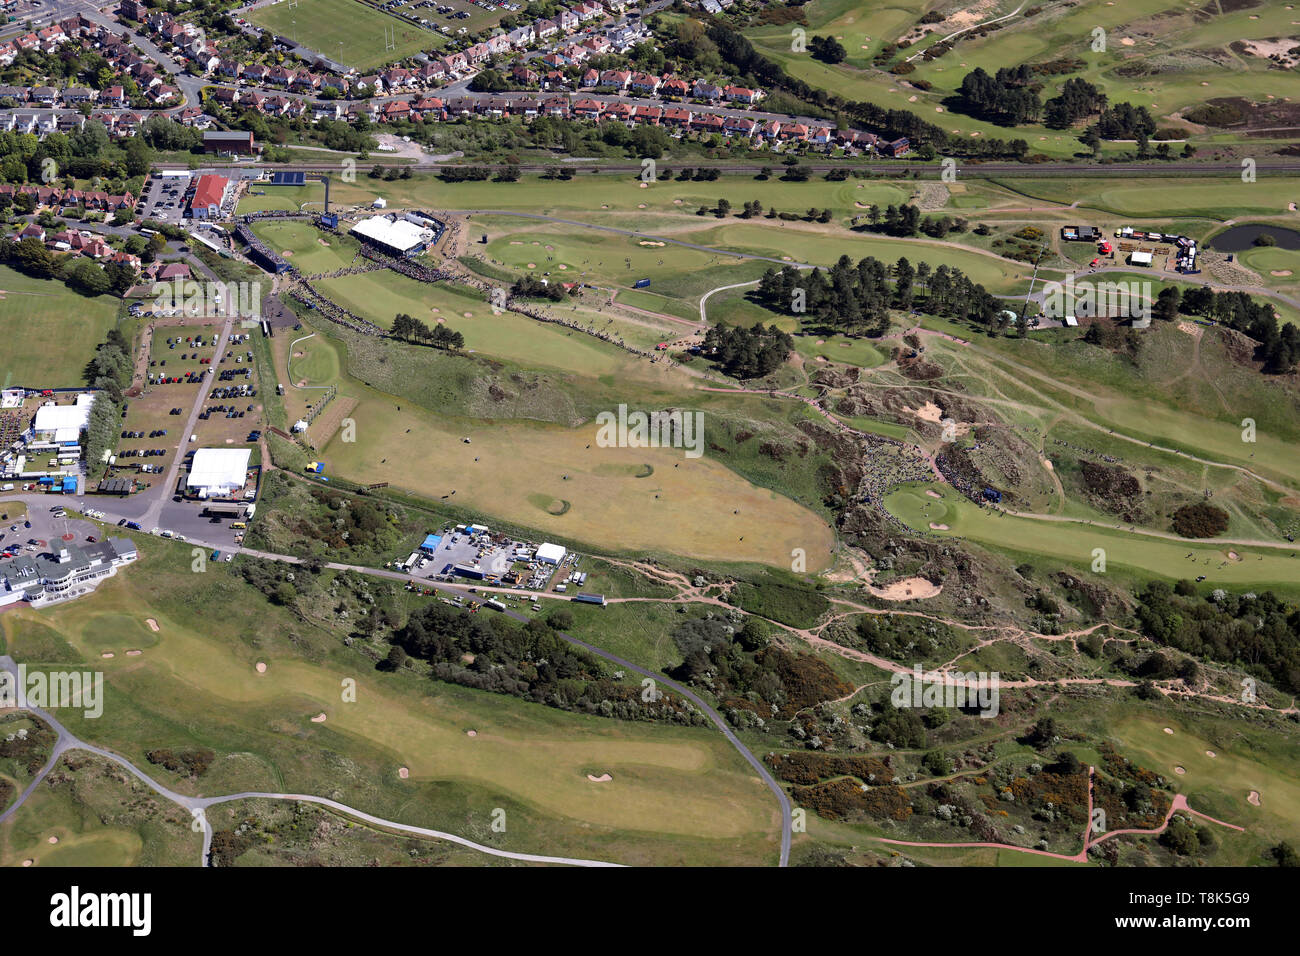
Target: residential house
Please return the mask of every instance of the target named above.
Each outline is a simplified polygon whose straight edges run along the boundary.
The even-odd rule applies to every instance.
[[[760,99],[762,94],[758,90],[730,85],[724,87],[723,94],[726,100],[733,102],[739,102],[749,104],[754,104]]]

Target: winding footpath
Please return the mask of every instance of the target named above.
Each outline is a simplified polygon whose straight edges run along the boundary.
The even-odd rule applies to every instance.
[[[125,758],[110,750],[84,741],[74,735],[46,710],[28,704],[23,708],[53,728],[57,736],[50,758],[14,803],[0,814],[1,825],[18,810],[68,751],[79,750],[95,754],[120,766],[164,799],[189,811],[195,823],[203,832],[201,866],[210,866],[212,829],[205,812],[208,807],[246,799],[286,800],[320,805],[378,827],[450,842],[493,856],[524,862],[592,867],[609,867],[622,865],[601,861],[520,853],[479,844],[457,835],[380,818],[331,799],[310,795],[248,791],[223,796],[199,797],[178,793],[154,780]],[[16,674],[17,666],[11,657],[0,655],[0,669]]]

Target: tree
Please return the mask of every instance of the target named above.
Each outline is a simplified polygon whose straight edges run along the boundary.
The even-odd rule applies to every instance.
[[[13,252],[14,258],[21,270],[32,276],[40,278],[53,278],[58,270],[55,257],[36,236],[29,236],[18,241]],[[20,194],[17,198],[27,198]]]

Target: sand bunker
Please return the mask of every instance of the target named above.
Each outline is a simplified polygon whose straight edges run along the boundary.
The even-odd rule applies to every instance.
[[[639,209],[643,209],[647,208],[647,204],[642,203],[637,205]],[[646,184],[642,184],[643,186]]]
[[[159,625],[155,619],[149,618],[145,623],[149,626],[151,630],[155,632],[159,631]]]
[[[1184,775],[1186,772],[1185,768],[1181,766],[1175,766],[1174,770],[1176,774],[1180,775]]]
[[[927,489],[926,494],[932,498],[941,499],[943,495],[931,489]]]
[[[651,241],[643,240],[639,242],[639,246],[656,247],[663,247],[666,243],[659,241]]]
[[[126,650],[126,656],[131,657],[139,656],[142,654],[142,650],[137,649]]]
[[[30,859],[23,860],[21,865],[24,867],[28,867],[33,866],[34,860]]]
[[[294,254],[292,250],[282,250],[281,256],[284,258],[291,258]]]
[[[329,242],[322,238],[317,241],[322,246],[327,247],[331,246]]]
[[[56,836],[50,836],[47,841],[51,845],[59,843],[59,838]]]
[[[473,738],[477,736],[476,730],[466,730],[466,736]]]
[[[256,663],[255,668],[256,672],[260,674],[264,674],[267,670],[267,666],[265,662],[260,661]]]
[[[473,313],[468,311],[462,313],[462,316],[466,318],[471,318],[473,317]]]
[[[612,776],[608,772],[600,774],[599,776],[591,774],[587,774],[587,778],[589,781],[599,783],[608,782],[612,780]]]
[[[1292,275],[1292,270],[1270,270],[1270,274],[1275,277],[1284,277]]]
[[[1227,557],[1228,555],[1229,560],[1235,561],[1239,561],[1240,557],[1237,552],[1233,551],[1229,551]]]
[[[530,262],[528,263],[527,264],[527,268],[532,269],[536,268],[536,263]]]
[[[681,199],[674,199],[673,204],[679,206],[683,204],[683,200]]]
[[[1174,733],[1174,729],[1167,727],[1163,728],[1164,734],[1173,735]]]
[[[1120,40],[1121,45],[1126,46],[1131,46],[1135,45],[1135,40],[1129,37],[1125,37]]]
[[[932,530],[945,531],[950,530],[949,525],[941,523],[937,523],[931,522],[928,527]]]
[[[115,657],[115,653],[106,651],[101,653],[101,658],[106,659],[111,659]]]
[[[399,778],[404,779],[409,779],[409,769],[405,767],[400,767],[398,771]]]
[[[941,586],[934,584],[927,579],[915,577],[894,582],[883,587],[867,586],[867,590],[874,596],[881,599],[898,601],[931,598],[937,596],[941,591]]]
[[[1247,797],[1247,802],[1254,806],[1260,806],[1261,804],[1260,795],[1258,791],[1251,790]]]
[[[1212,758],[1218,757],[1214,751],[1206,750],[1205,753],[1207,757]]]
[[[316,723],[320,723],[325,722],[326,718],[326,714],[322,712],[311,719],[311,722]]]

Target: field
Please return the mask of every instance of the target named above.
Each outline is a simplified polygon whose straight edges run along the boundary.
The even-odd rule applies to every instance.
[[[88,298],[72,291],[59,281],[32,279],[6,266],[0,266],[0,376],[0,388],[18,384],[29,388],[74,387],[84,383],[83,369],[116,320],[119,301],[110,295]],[[50,342],[59,342],[58,349],[50,348]]]
[[[866,100],[886,108],[905,109],[958,135],[1027,139],[1032,151],[1056,158],[1068,158],[1081,150],[1076,130],[1055,131],[1038,124],[1008,128],[952,111],[950,99],[967,73],[980,66],[992,75],[998,68],[1074,56],[1082,66],[1069,74],[1044,77],[1043,101],[1057,94],[1066,79],[1078,77],[1097,85],[1114,102],[1127,101],[1147,108],[1166,125],[1178,126],[1181,112],[1204,102],[1212,85],[1213,95],[1257,101],[1294,99],[1300,90],[1293,71],[1277,72],[1265,56],[1251,50],[1250,42],[1294,35],[1294,13],[1278,5],[1247,3],[1229,8],[1168,0],[1136,0],[1127,4],[1033,5],[1034,16],[1017,15],[1026,5],[1001,0],[962,10],[963,15],[938,24],[921,40],[913,30],[930,4],[906,0],[886,0],[863,7],[843,0],[812,0],[804,9],[808,35],[835,35],[847,53],[844,62],[831,66],[793,48],[790,25],[756,25],[744,31],[758,49],[801,80],[853,100]],[[1000,28],[983,37],[967,36],[957,41],[952,50],[930,61],[917,55],[945,35],[1006,16]],[[906,36],[915,42],[893,62],[912,58],[913,73],[899,77],[875,68],[871,61],[886,43],[896,43]],[[1241,141],[1240,132],[1223,137],[1197,136],[1202,130],[1193,126],[1193,142]],[[1095,29],[1104,30],[1105,50],[1092,49]],[[1132,148],[1130,144],[1107,144],[1102,153]]]
[[[364,71],[426,51],[440,49],[445,43],[440,35],[379,12],[354,0],[301,0],[293,10],[284,3],[277,3],[248,12],[248,19],[273,32],[287,37],[348,66]],[[395,50],[385,50],[385,28],[395,29]]]
[[[189,550],[144,538],[141,566],[102,585],[95,598],[38,614],[24,609],[0,617],[8,652],[24,660],[93,660],[105,674],[105,715],[91,722],[72,710],[61,714],[71,729],[146,766],[143,751],[157,747],[211,746],[220,755],[200,785],[205,794],[252,790],[321,793],[380,816],[475,836],[496,806],[508,809],[510,824],[506,835],[486,837],[504,848],[646,862],[759,862],[770,850],[774,833],[770,796],[717,731],[571,715],[547,707],[407,676],[380,676],[371,663],[251,590],[225,565],[192,574]],[[357,680],[356,703],[340,703],[342,679]],[[195,784],[152,768],[179,790],[193,792]],[[590,783],[587,773],[612,773],[609,785]],[[145,617],[158,621],[157,633],[144,625]],[[398,767],[409,767],[409,779],[398,779]]]
[[[1196,543],[1128,533],[1115,527],[1081,521],[1055,521],[1007,515],[976,506],[945,485],[915,485],[895,490],[885,501],[886,508],[913,529],[938,535],[964,538],[1011,554],[1047,556],[1081,570],[1092,566],[1098,547],[1104,551],[1107,570],[1119,568],[1174,580],[1205,575],[1208,586],[1233,586],[1270,587],[1289,594],[1300,593],[1300,566],[1295,549],[1231,543],[1231,531],[1223,543]],[[947,530],[930,530],[930,524],[947,525]],[[930,490],[941,496],[933,499]]]
[[[320,233],[310,222],[291,220],[257,222],[252,230],[268,247],[282,254],[307,275],[330,272],[348,266],[356,255],[357,245],[353,239]]]

